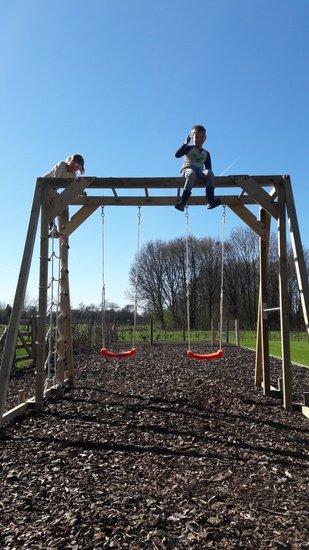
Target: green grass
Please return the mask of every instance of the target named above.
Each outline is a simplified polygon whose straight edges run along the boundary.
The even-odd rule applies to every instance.
[[[309,367],[309,347],[306,332],[299,333],[291,332],[290,344],[291,348],[291,361]],[[164,343],[181,342],[187,342],[187,332],[184,334],[182,330],[162,330],[154,327],[153,338],[154,342]],[[277,357],[281,357],[281,340],[279,331],[271,331],[269,334],[269,344],[270,354]],[[240,346],[255,350],[256,346],[256,331],[240,331]],[[118,343],[126,343],[130,344],[132,341],[132,327],[123,326],[118,328]],[[208,344],[211,340],[211,335],[210,331],[191,331],[190,338],[192,342],[204,342]],[[144,342],[149,342],[149,327],[137,327],[135,338],[135,343]],[[235,344],[235,334],[232,330],[229,334],[229,344]],[[25,350],[21,349],[17,351],[18,356],[25,355]],[[225,335],[223,335],[223,346],[224,348]],[[86,334],[86,327],[79,327],[85,329]],[[218,334],[216,337],[218,343]],[[23,363],[18,365],[22,366]]]
[[[309,346],[306,334],[304,333],[291,333],[290,345],[292,362],[298,363],[302,365],[309,366]],[[281,349],[280,332],[270,332],[269,346],[270,354],[281,358]],[[244,331],[240,333],[240,345],[251,349],[256,349],[256,332]]]
[[[309,346],[306,333],[299,333],[291,332],[290,346],[291,350],[291,358],[292,362],[298,363],[309,367]],[[164,331],[156,329],[154,332],[154,341],[161,342],[178,342],[183,341],[183,331]],[[280,332],[271,331],[269,335],[269,344],[270,354],[281,358],[281,341]],[[256,331],[240,331],[240,346],[255,350],[256,346]],[[204,341],[209,343],[211,339],[211,333],[206,331],[192,331],[190,335],[191,341],[200,342]],[[232,330],[229,334],[229,343],[235,344],[235,334]],[[223,338],[223,348],[224,344],[225,335]]]

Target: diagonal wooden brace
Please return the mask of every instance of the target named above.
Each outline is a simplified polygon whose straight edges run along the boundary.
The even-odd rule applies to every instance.
[[[86,178],[77,178],[72,180],[68,186],[59,194],[55,192],[55,190],[51,188],[49,193],[50,197],[48,209],[48,217],[50,221],[56,218],[62,211],[66,209],[71,202],[73,200],[81,194],[88,185]]]
[[[258,220],[250,210],[240,203],[239,205],[229,205],[229,208],[243,220],[258,236],[264,240],[266,237],[265,224]]]
[[[60,232],[66,237],[70,236],[100,205],[84,205],[72,216],[70,221],[67,222],[60,227]]]
[[[273,198],[262,188],[258,185],[253,177],[249,176],[246,178],[242,178],[238,180],[238,184],[245,190],[247,194],[251,197],[270,214],[273,218],[278,219],[278,209],[277,204],[273,203]]]

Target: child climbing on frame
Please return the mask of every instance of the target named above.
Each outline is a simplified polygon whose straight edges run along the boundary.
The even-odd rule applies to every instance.
[[[79,154],[75,154],[68,157],[65,161],[61,161],[57,164],[47,173],[42,177],[51,177],[72,178],[76,178],[76,173],[80,172],[81,176],[85,171],[84,166],[84,161],[83,157]]]
[[[84,163],[84,158],[79,154],[75,154],[68,157],[65,161],[60,161],[47,173],[42,177],[69,178],[76,178],[78,171],[82,176],[85,172]],[[57,237],[59,236],[58,230],[54,222],[50,222],[50,231],[52,236]],[[81,194],[86,195],[86,193],[84,192]]]
[[[191,130],[191,136],[188,135],[183,145],[175,152],[175,158],[180,158],[184,156],[184,160],[180,172],[185,179],[184,189],[180,202],[175,205],[176,209],[183,212],[191,194],[196,179],[200,179],[205,183],[207,203],[207,208],[212,209],[216,207],[220,204],[220,200],[214,197],[214,174],[212,170],[211,159],[209,152],[204,149],[203,145],[206,139],[206,130],[204,126],[200,125],[194,125]],[[193,145],[189,145],[192,138]]]

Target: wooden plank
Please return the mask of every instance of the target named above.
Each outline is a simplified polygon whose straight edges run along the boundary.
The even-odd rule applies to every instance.
[[[17,418],[26,414],[27,410],[32,409],[35,405],[35,398],[33,397],[23,402],[18,405],[3,414],[2,422],[2,426],[8,423]],[[53,395],[57,390],[59,386],[55,385],[44,391],[44,397],[47,398]],[[69,384],[69,380],[65,378],[64,382],[64,386],[67,386]]]
[[[177,196],[148,196],[148,197],[134,195],[136,196],[120,196],[116,197],[112,196],[89,196],[86,198],[78,197],[71,202],[70,205],[105,206],[168,206],[173,207],[178,201]],[[246,195],[242,196],[240,199],[235,195],[217,195],[223,205],[229,206],[233,205],[237,206],[243,204],[252,205],[256,206],[256,202],[253,198]],[[192,195],[188,204],[190,206],[205,206],[206,204],[205,196]]]
[[[74,369],[73,346],[72,321],[72,312],[70,302],[70,297],[69,278],[67,278],[66,299],[66,309],[67,313],[66,318],[66,356],[68,379],[68,384],[72,387],[74,384]]]
[[[287,257],[286,227],[285,189],[282,183],[278,191],[278,244],[279,266],[279,286],[280,308],[281,339],[282,357],[283,392],[283,405],[285,409],[291,410],[292,406],[292,392],[291,369],[290,340],[289,314],[288,293]]]
[[[0,371],[0,421],[1,423],[7,391],[12,366],[15,356],[15,348],[24,301],[31,264],[33,252],[41,205],[41,197],[42,185],[37,183],[34,194],[30,217],[25,244],[17,285],[14,301],[7,331],[7,335],[4,346]]]
[[[257,219],[251,211],[247,209],[244,205],[241,204],[236,206],[234,205],[229,205],[229,208],[256,233],[260,238],[265,239],[266,235],[265,230],[265,226],[262,222],[257,220]]]
[[[45,343],[46,325],[47,299],[48,279],[48,270],[49,256],[48,252],[49,246],[49,241],[48,232],[49,228],[48,207],[48,189],[45,187],[42,191],[42,206],[41,221],[40,244],[40,260],[39,283],[39,297],[37,323],[36,358],[35,398],[35,404],[36,410],[42,410],[43,408],[45,373],[44,365],[45,363],[46,341]]]
[[[94,205],[92,206],[86,205],[81,208],[72,216],[70,221],[67,221],[60,224],[60,233],[62,233],[67,237],[73,233],[99,206],[100,205]]]
[[[10,422],[17,417],[25,415],[28,407],[27,402],[26,403],[22,403],[13,408],[9,411],[3,414],[2,419],[2,426]]]
[[[67,312],[66,307],[66,298],[68,271],[68,239],[62,239],[60,250],[60,302],[58,320],[58,330],[57,351],[57,361],[56,378],[58,385],[62,388],[65,377],[65,366],[66,344],[66,316]],[[70,215],[67,208],[62,211],[59,217],[60,227],[65,226]]]
[[[286,201],[292,248],[293,252],[296,274],[299,288],[303,314],[308,338],[309,340],[309,286],[307,272],[302,245],[294,200],[290,178],[288,176],[284,181],[286,196]]]
[[[83,178],[77,178],[75,179],[71,179],[70,183],[61,193],[56,195],[52,194],[52,201],[49,201],[48,206],[48,217],[50,221],[55,219],[62,211],[66,209],[73,199],[79,196],[84,190],[87,185]],[[47,184],[44,185],[48,188]]]
[[[88,188],[95,189],[118,189],[151,188],[155,189],[162,188],[183,188],[184,182],[184,178],[180,177],[131,177],[127,178],[115,177],[83,177],[77,179],[84,182],[84,189]],[[282,175],[251,176],[245,175],[231,175],[227,176],[215,176],[215,188],[233,188],[242,187],[243,183],[253,177],[257,185],[263,187],[271,187],[279,185],[282,180]],[[56,188],[66,188],[72,183],[72,179],[68,178],[38,178],[38,182],[43,180],[44,184],[51,185]],[[197,181],[194,188],[203,188],[205,187],[202,181]]]
[[[242,180],[242,186],[245,191],[256,201],[256,203],[263,207],[270,215],[276,219],[278,219],[278,211],[277,204],[274,204],[271,197],[269,195],[264,189],[260,187],[258,183],[254,177],[250,177],[246,180]]]
[[[271,216],[261,207],[260,214],[260,218],[264,225],[266,234],[265,235],[265,239],[259,239],[260,255],[260,298],[261,296],[260,305],[260,325],[261,347],[262,361],[263,383],[263,387],[264,395],[270,395],[270,371],[269,348],[268,321],[267,314],[264,313],[265,305],[268,300],[268,291],[267,278],[268,264],[269,244],[269,240],[271,220]]]

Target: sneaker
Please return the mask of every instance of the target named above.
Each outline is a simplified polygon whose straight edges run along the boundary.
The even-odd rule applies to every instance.
[[[186,206],[181,204],[181,203],[177,204],[176,203],[175,208],[178,210],[184,212],[185,207]]]
[[[212,202],[207,205],[207,209],[211,209],[215,208],[221,204],[221,203],[220,199],[217,198],[212,201]]]

